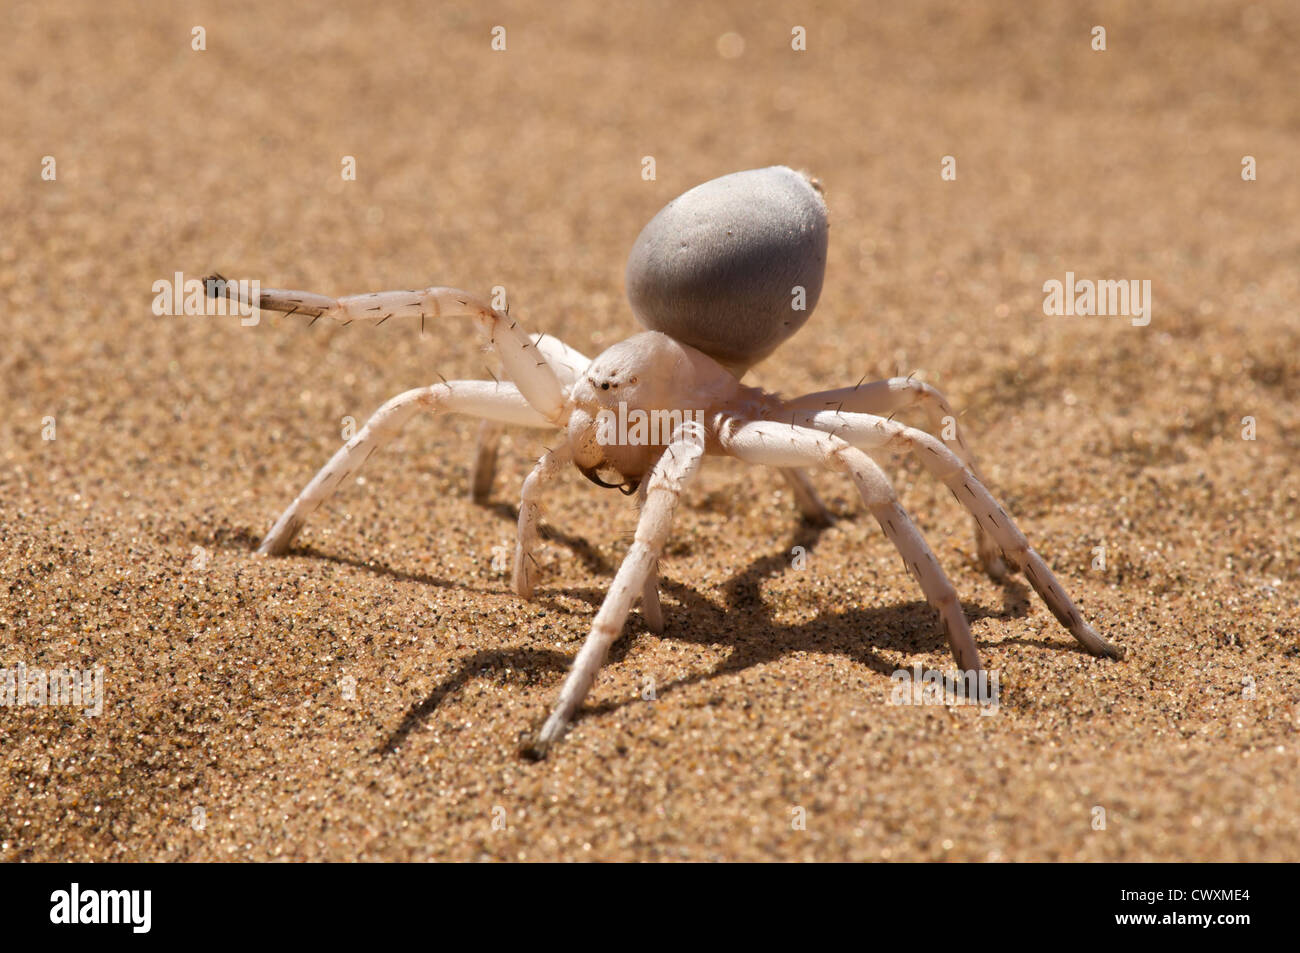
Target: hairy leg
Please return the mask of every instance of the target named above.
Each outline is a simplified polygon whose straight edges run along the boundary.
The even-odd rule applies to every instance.
[[[591,359],[581,352],[571,347],[551,334],[544,333],[530,335],[533,343],[546,359],[563,386],[570,387],[584,374]]]
[[[484,504],[489,501],[497,462],[499,445],[504,429],[502,425],[495,421],[484,420],[478,431],[471,485],[471,498],[475,503]],[[553,336],[546,334],[532,334],[530,339],[550,365],[563,388],[568,389],[585,370],[590,361],[588,357]]]
[[[485,504],[490,501],[492,484],[495,476],[500,440],[504,432],[504,426],[501,422],[484,418],[480,423],[476,438],[475,458],[471,469],[470,496],[474,503]]]
[[[375,451],[391,440],[417,411],[467,413],[503,422],[548,429],[554,425],[534,409],[512,384],[481,381],[457,381],[409,390],[386,402],[348,442],[341,447],[280,516],[259,547],[258,553],[277,555],[285,553],[310,514],[335,492],[347,476],[357,471]]]
[[[515,592],[524,599],[532,599],[538,574],[538,567],[533,554],[539,544],[539,524],[542,512],[541,499],[544,488],[572,461],[572,452],[569,444],[566,440],[554,450],[547,450],[524,481],[519,509],[517,537],[512,581]]]
[[[359,321],[381,324],[392,318],[419,320],[422,332],[426,323],[449,317],[469,317],[474,320],[498,356],[504,369],[529,404],[556,426],[562,423],[564,403],[560,381],[544,354],[518,321],[497,311],[479,297],[463,290],[446,287],[432,287],[421,290],[386,291],[334,298],[309,292],[272,289],[262,289],[256,301],[244,301],[261,309],[309,316],[314,320],[322,316],[346,324]],[[205,282],[209,296],[238,295],[240,289],[219,276],[210,276]]]
[[[685,487],[697,471],[704,451],[703,429],[691,421],[678,428],[671,442],[651,472],[634,540],[593,622],[592,628],[564,682],[555,705],[536,738],[524,751],[532,757],[541,757],[562,734],[589,691],[610,647],[621,633],[635,598],[645,593],[670,531],[677,503]]]
[[[830,512],[816,493],[807,475],[803,470],[791,468],[780,468],[779,471],[789,486],[794,496],[796,504],[802,516],[809,524],[819,527],[828,527],[834,522]]]
[[[896,377],[851,387],[807,394],[784,403],[784,410],[841,411],[888,415],[919,405],[925,415],[930,432],[940,438],[970,469],[983,482],[974,454],[965,441],[957,424],[957,417],[947,399],[938,389],[927,383],[910,377]],[[975,520],[976,549],[981,565],[990,576],[998,580],[1005,578],[1008,571],[998,546]]]
[[[948,486],[957,500],[967,509],[995,542],[1012,565],[1024,571],[1028,580],[1060,623],[1093,654],[1118,658],[1123,654],[1084,622],[1077,608],[1040,556],[1029,545],[1025,536],[960,457],[932,435],[878,416],[834,411],[825,412],[795,411],[794,423],[836,435],[855,446],[913,453],[933,475]]]
[[[795,465],[818,466],[837,472],[848,472],[867,507],[901,555],[906,570],[914,577],[928,602],[936,610],[958,667],[965,671],[980,671],[983,666],[956,592],[922,535],[900,504],[884,472],[869,456],[838,437],[815,430],[767,421],[748,421],[738,418],[726,418],[718,428],[720,446],[725,452],[749,463],[778,467]]]

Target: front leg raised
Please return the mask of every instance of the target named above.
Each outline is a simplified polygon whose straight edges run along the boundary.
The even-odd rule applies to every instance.
[[[452,317],[468,317],[475,321],[484,337],[497,354],[507,375],[536,411],[559,427],[563,419],[564,401],[560,380],[535,338],[527,333],[519,322],[469,292],[454,288],[439,286],[418,290],[385,291],[333,298],[309,292],[262,288],[256,300],[249,300],[239,288],[216,275],[204,280],[209,296],[237,295],[242,302],[262,309],[309,316],[314,320],[326,317],[346,325],[358,321],[381,324],[393,318],[419,320],[422,333],[426,324]]]

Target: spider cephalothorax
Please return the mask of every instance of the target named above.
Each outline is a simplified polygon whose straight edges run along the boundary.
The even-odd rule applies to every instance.
[[[894,378],[782,400],[740,382],[746,372],[805,324],[820,294],[827,250],[827,208],[813,179],[782,166],[730,174],[693,188],[666,206],[640,233],[628,261],[627,286],[634,314],[646,329],[590,359],[550,336],[528,335],[519,323],[470,293],[445,287],[331,298],[303,292],[263,291],[255,304],[268,310],[379,323],[395,316],[430,321],[462,316],[475,320],[498,355],[507,381],[448,381],[404,392],[386,403],[334,456],[281,515],[258,548],[264,554],[284,554],[309,515],[419,410],[457,412],[484,418],[472,487],[476,500],[488,494],[500,427],[509,424],[560,431],[523,484],[512,583],[517,594],[531,599],[536,582],[542,492],[570,464],[598,485],[636,493],[641,507],[635,536],[547,720],[525,750],[539,757],[565,731],[638,597],[649,628],[662,630],[657,567],[679,499],[706,455],[722,455],[780,470],[806,519],[824,522],[829,518],[802,469],[811,466],[847,475],[935,609],[960,669],[977,673],[983,666],[954,589],[867,449],[914,454],[974,517],[979,561],[995,578],[1020,569],[1062,625],[1093,654],[1118,657],[1119,652],[1089,627],[1052,573],[985,486],[945,397],[931,386],[911,378]],[[925,411],[927,430],[894,421],[895,412],[913,407]]]
[[[569,392],[573,407],[567,430],[575,466],[589,479],[601,486],[616,486],[632,492],[668,446],[678,425],[690,419],[702,423],[733,400],[741,386],[736,378],[708,356],[660,332],[650,330],[616,344],[595,358]],[[613,485],[596,474],[608,468],[622,479]]]

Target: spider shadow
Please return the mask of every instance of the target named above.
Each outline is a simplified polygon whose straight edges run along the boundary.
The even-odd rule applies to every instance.
[[[410,582],[448,589],[465,589],[478,592],[499,592],[497,587],[466,586],[463,582],[400,569],[375,561],[323,550],[313,545],[295,544],[282,555],[303,557],[355,568],[400,582]],[[590,572],[608,574],[612,572],[612,568],[602,555],[586,540],[543,523],[538,532],[542,539],[568,548]],[[191,541],[197,545],[213,545],[222,549],[255,552],[262,538],[246,526],[236,527],[219,527],[210,538],[192,534]],[[502,502],[483,504],[485,508],[506,518],[512,523],[518,522],[518,506]],[[545,604],[556,606],[544,599]]]
[[[725,584],[722,601],[716,603],[686,584],[661,579],[661,589],[675,597],[684,625],[670,626],[661,637],[706,646],[730,645],[733,651],[713,669],[676,679],[656,689],[658,696],[771,662],[793,652],[812,651],[840,654],[887,677],[897,666],[880,656],[876,649],[890,649],[911,654],[948,648],[931,607],[923,600],[891,606],[819,612],[813,619],[795,624],[779,624],[761,597],[761,584],[779,570],[788,570],[787,554],[792,546],[803,546],[811,555],[824,529],[804,523],[781,551],[758,557]],[[572,665],[572,656],[565,652],[519,648],[477,652],[463,659],[455,672],[434,686],[429,695],[409,709],[396,729],[374,751],[381,757],[392,753],[443,701],[485,671],[502,668],[525,672],[528,685],[544,681],[544,670],[561,675]],[[1027,588],[1012,579],[1003,583],[1004,600],[999,610],[964,603],[964,611],[970,620],[1020,618],[1028,613]],[[623,661],[636,635],[648,630],[639,614],[633,614],[609,653],[606,665]],[[627,699],[584,706],[573,720],[612,713],[637,700]],[[598,608],[607,593],[602,589],[586,587],[555,590]]]
[[[707,646],[730,643],[734,650],[713,669],[676,679],[656,688],[656,697],[777,660],[788,654],[808,650],[841,655],[888,678],[896,669],[896,664],[880,656],[878,648],[913,654],[949,649],[932,608],[925,600],[872,608],[850,608],[833,612],[819,611],[813,619],[795,624],[778,624],[769,606],[763,602],[760,586],[777,571],[790,569],[786,555],[792,546],[801,545],[811,554],[820,531],[803,526],[783,551],[757,558],[725,584],[722,604],[715,603],[683,583],[664,581],[660,585],[676,598],[690,622],[679,631],[665,632],[664,637]],[[1013,578],[1004,581],[1002,607],[993,609],[963,601],[963,610],[968,620],[1021,618],[1029,613],[1028,589]],[[637,700],[626,699],[585,706],[574,718],[575,723],[584,716],[603,715],[620,709]],[[730,629],[743,633],[730,638],[718,638]]]
[[[527,685],[541,681],[540,673],[544,671],[564,672],[571,663],[571,657],[559,651],[522,648],[477,651],[461,661],[455,672],[437,684],[426,698],[410,707],[399,724],[372,752],[381,757],[391,754],[438,708],[445,699],[463,688],[483,673],[497,669],[508,669],[524,673]],[[626,645],[617,655],[620,660],[626,652]],[[611,650],[611,659],[616,654]]]
[[[559,544],[572,552],[589,572],[607,574],[613,573],[613,568],[605,558],[588,540],[563,531],[548,522],[542,522],[537,529],[542,540]],[[513,524],[518,524],[519,508],[517,504],[502,502],[479,504],[506,518]]]
[[[385,564],[325,551],[311,545],[292,545],[284,555],[309,558],[351,567],[398,581],[415,583],[450,589],[469,589],[473,591],[494,591],[465,586],[463,581],[450,580],[421,573],[398,569]],[[227,528],[221,526],[211,538],[202,538],[193,534],[190,539],[197,544],[209,543],[223,549],[255,553],[262,538],[247,527]]]

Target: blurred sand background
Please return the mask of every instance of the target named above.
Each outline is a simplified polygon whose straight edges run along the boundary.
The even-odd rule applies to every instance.
[[[1300,12],[1293,3],[467,4],[41,3],[7,4],[9,41],[0,74],[0,665],[104,667],[107,696],[98,719],[61,708],[0,710],[0,860],[400,859],[1293,860],[1300,858],[1300,640],[1297,368],[1300,364]],[[288,559],[254,558],[259,537],[339,443],[343,417],[364,418],[396,392],[444,377],[484,377],[488,360],[468,325],[348,327],[269,315],[261,322],[152,315],[153,281],[213,271],[331,295],[448,283],[480,292],[505,285],[515,316],[592,354],[636,330],[622,293],[623,260],[642,224],[683,189],[723,173],[775,163],[810,169],[825,182],[833,222],[822,304],[804,331],[751,377],[788,395],[916,370],[948,393],[998,495],[1101,633],[1129,651],[1118,665],[1084,655],[1024,585],[996,586],[972,566],[968,519],[945,490],[907,460],[890,465],[900,494],[952,576],[1003,697],[998,714],[888,704],[893,669],[951,664],[937,620],[843,477],[813,476],[840,521],[820,535],[799,523],[785,486],[768,473],[711,460],[684,505],[664,569],[668,631],[654,637],[635,614],[568,738],[540,765],[519,760],[515,744],[544,715],[628,543],[635,512],[626,498],[567,476],[551,497],[539,600],[522,605],[491,560],[512,539],[519,488],[545,436],[511,431],[489,508],[466,499],[475,421],[421,418],[309,523]],[[1069,270],[1081,277],[1152,280],[1153,319],[1044,317],[1042,283]],[[1242,156],[1256,156],[1259,181],[1242,181]],[[957,157],[957,181],[940,180],[942,156]],[[494,25],[507,27],[507,51],[489,49]],[[810,548],[808,568],[791,568],[793,546]],[[342,181],[342,156],[356,157],[357,181]],[[807,28],[807,51],[791,50],[793,26]],[[1107,27],[1107,51],[1090,49],[1096,24]]]

